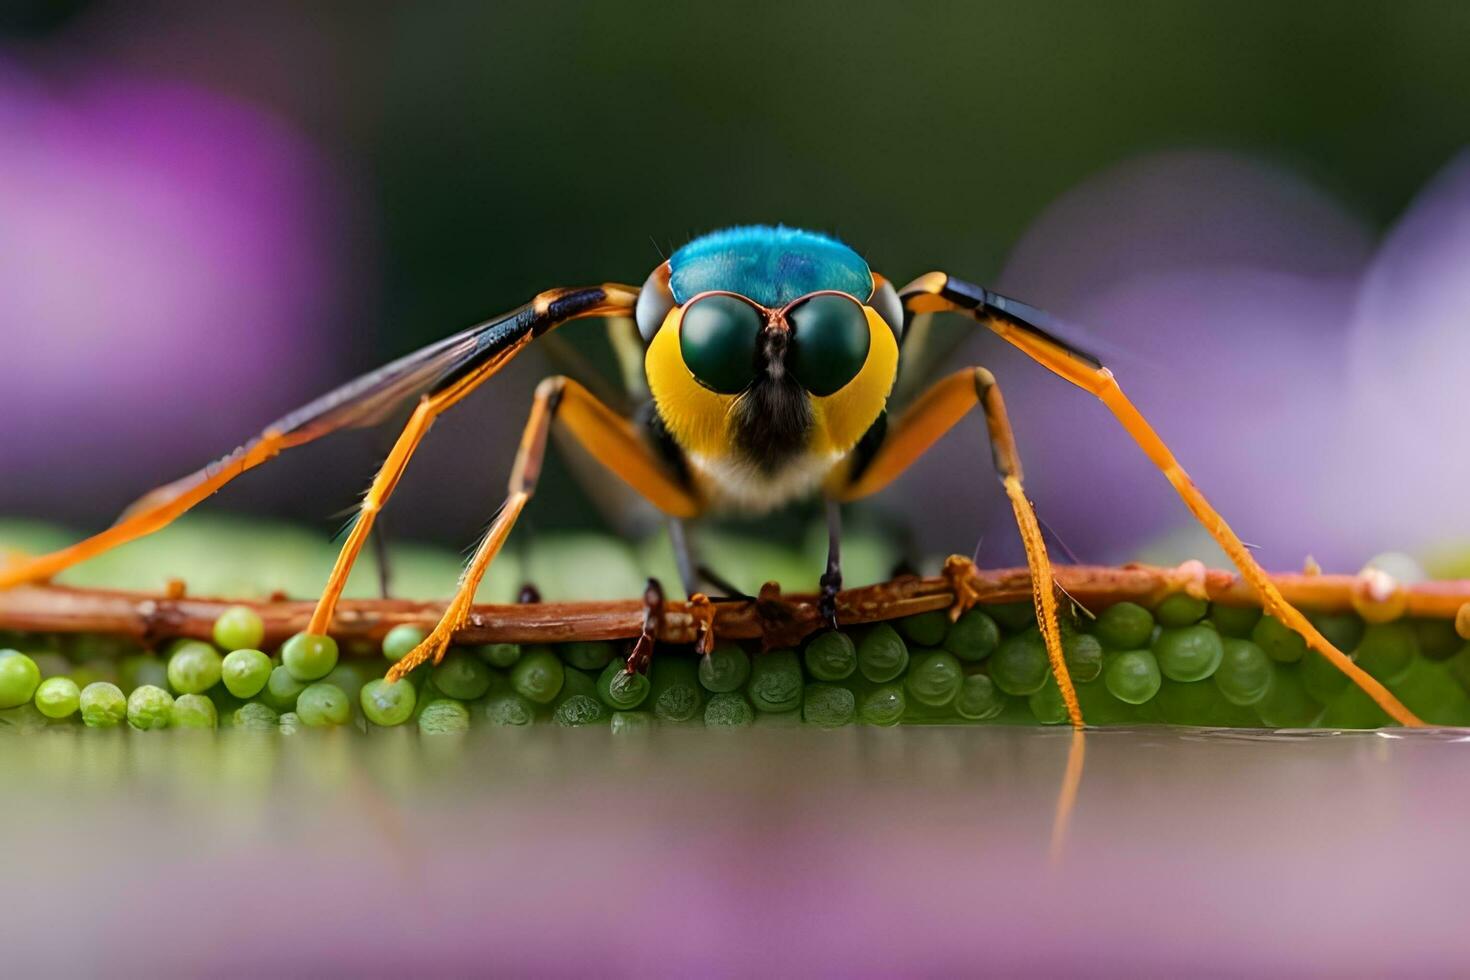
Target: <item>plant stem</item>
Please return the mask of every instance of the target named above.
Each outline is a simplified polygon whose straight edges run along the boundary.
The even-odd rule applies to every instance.
[[[0,629],[35,632],[84,632],[128,635],[148,644],[176,637],[210,638],[215,619],[230,605],[247,605],[258,611],[266,626],[265,646],[273,645],[306,628],[315,603],[277,598],[256,602],[190,597],[185,594],[151,594],[38,585],[0,592]],[[643,605],[639,599],[475,606],[455,643],[523,642],[536,643],[637,638],[643,625]],[[1225,605],[1260,605],[1250,587],[1230,571],[1202,571],[1196,562],[1175,568],[1134,565],[1120,567],[1057,566],[1057,585],[1084,608],[1100,608],[1125,599],[1151,606],[1167,594],[1187,588]],[[765,638],[770,645],[791,645],[824,626],[816,594],[783,596],[774,584],[766,585],[757,599],[716,602],[716,635],[736,639]],[[839,620],[844,624],[871,623],[949,607],[955,601],[950,579],[904,576],[884,583],[845,590],[836,597]],[[406,624],[432,629],[443,610],[439,603],[376,599],[341,602],[330,632],[341,641],[378,641],[393,627]],[[1364,588],[1360,576],[1285,574],[1272,577],[1287,600],[1307,611],[1352,612],[1354,595]],[[1408,616],[1451,619],[1470,599],[1470,580],[1419,583],[1405,588]],[[1026,568],[970,571],[966,586],[981,604],[1023,601],[1031,597],[1030,577]],[[692,643],[695,625],[684,601],[668,601],[658,639],[671,643]]]

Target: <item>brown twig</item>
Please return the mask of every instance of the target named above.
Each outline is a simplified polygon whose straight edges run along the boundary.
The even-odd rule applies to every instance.
[[[305,628],[315,603],[280,599],[258,602],[189,597],[180,589],[165,595],[29,585],[0,593],[0,629],[42,632],[86,632],[128,635],[150,645],[172,637],[209,638],[214,620],[226,606],[245,603],[258,611],[266,623],[267,643],[272,645]],[[643,626],[644,606],[639,599],[619,601],[569,602],[476,606],[456,642],[537,642],[637,638]],[[1061,566],[1056,569],[1057,584],[1082,605],[1099,608],[1125,599],[1150,605],[1171,592],[1185,590],[1227,605],[1256,605],[1256,596],[1232,572],[1208,571],[1194,561],[1176,568],[1134,565],[1119,567]],[[793,644],[824,625],[816,595],[782,596],[772,583],[756,599],[716,603],[715,635],[735,639],[764,638],[768,643]],[[955,598],[950,579],[905,576],[880,584],[842,591],[837,598],[838,618],[844,624],[876,622],[949,607]],[[442,611],[440,604],[398,600],[356,600],[341,603],[332,632],[341,641],[379,641],[389,629],[405,623],[431,629]],[[1362,576],[1287,574],[1273,577],[1287,600],[1309,611],[1351,612],[1370,586]],[[1377,595],[1371,602],[1389,602],[1396,614],[1451,619],[1470,599],[1470,579],[1398,586],[1391,601]],[[1021,601],[1031,597],[1027,569],[971,570],[965,590],[981,604]],[[694,641],[695,624],[684,602],[668,602],[658,639],[674,644]]]

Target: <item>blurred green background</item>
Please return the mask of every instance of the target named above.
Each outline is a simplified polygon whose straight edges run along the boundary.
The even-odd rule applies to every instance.
[[[838,233],[898,281],[936,266],[991,279],[1022,232],[1056,196],[1102,168],[1157,149],[1197,146],[1238,150],[1306,175],[1381,230],[1470,136],[1470,4],[1367,2],[741,3],[254,3],[248,5],[12,0],[0,8],[0,58],[60,93],[98,72],[166,80],[220,93],[280,120],[318,153],[342,202],[335,246],[346,267],[300,332],[317,343],[312,354],[279,353],[305,365],[252,416],[262,420],[350,376],[554,285],[611,279],[637,283],[673,248],[704,230],[736,222],[779,221]],[[412,536],[462,544],[495,506],[534,381],[552,368],[540,355],[526,358],[462,417],[445,421],[390,513],[389,526]],[[244,432],[194,424],[159,437],[146,469],[70,481],[31,471],[0,494],[0,509],[95,527],[148,485],[191,468]],[[302,521],[327,529],[365,484],[384,437],[367,433],[293,455],[231,488],[225,507]],[[535,524],[597,525],[580,492],[554,470],[530,516]],[[62,445],[88,428],[85,419],[56,419],[49,437]],[[600,331],[566,334],[605,365]],[[221,358],[251,336],[245,329],[221,342]]]

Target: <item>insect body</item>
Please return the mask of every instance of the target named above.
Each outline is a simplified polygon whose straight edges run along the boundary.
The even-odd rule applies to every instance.
[[[345,582],[374,522],[434,420],[494,374],[534,339],[574,319],[605,317],[617,331],[635,323],[651,404],[634,419],[619,415],[571,378],[553,377],[539,385],[511,475],[509,494],[477,549],[436,630],[394,667],[394,677],[441,655],[468,617],[476,589],[536,487],[551,425],[555,421],[599,462],[671,518],[684,588],[694,595],[699,578],[684,546],[681,520],[721,508],[759,512],[817,492],[827,500],[831,544],[826,572],[821,577],[824,613],[835,627],[840,580],[838,507],[884,488],[972,409],[983,411],[995,465],[1025,544],[1040,628],[1073,724],[1083,722],[1063,656],[1051,568],[1033,508],[1024,492],[1019,456],[996,381],[984,368],[966,369],[939,380],[890,422],[888,410],[909,323],[914,315],[947,311],[970,316],[1057,374],[1102,399],[1257,591],[1266,610],[1297,631],[1403,724],[1421,724],[1388,691],[1344,656],[1289,604],[1096,358],[1060,340],[1053,320],[1038,309],[942,273],[929,273],[898,291],[853,250],[831,237],[784,227],[731,228],[693,240],[656,269],[639,289],[614,284],[543,292],[521,309],[454,335],[357,379],[277,421],[223,459],[141,498],[112,527],[71,547],[0,569],[0,588],[37,580],[165,525],[244,471],[286,450],[342,428],[374,424],[399,405],[415,400],[413,414],[372,483],[317,605],[307,632],[327,634]],[[962,575],[955,576],[958,608],[972,601]]]

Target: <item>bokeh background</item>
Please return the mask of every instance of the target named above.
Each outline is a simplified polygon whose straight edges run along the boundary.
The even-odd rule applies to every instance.
[[[1345,571],[1388,549],[1407,551],[1441,572],[1453,571],[1470,532],[1470,468],[1463,403],[1470,358],[1470,59],[1470,6],[1432,3],[766,3],[675,6],[656,3],[194,3],[9,0],[0,9],[0,513],[97,529],[139,493],[227,450],[270,419],[360,372],[556,285],[641,280],[672,249],[699,232],[735,222],[785,222],[837,233],[900,283],[934,267],[986,282],[1067,317],[1097,334],[1130,392],[1268,567],[1295,569],[1307,555]],[[1209,554],[1163,481],[1088,397],[958,322],[950,364],[988,363],[1007,392],[1037,505],[1058,536],[1085,562]],[[562,365],[534,350],[439,425],[386,514],[393,534],[461,547],[494,512],[536,380]],[[1020,558],[977,421],[969,421],[898,485],[854,514],[918,555],[971,550],[993,565]],[[368,480],[392,433],[339,435],[246,476],[205,507],[300,523],[327,537]],[[558,467],[529,513],[533,528],[600,527],[608,520]],[[562,334],[595,366],[611,367],[602,331],[587,324]]]

